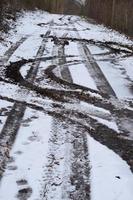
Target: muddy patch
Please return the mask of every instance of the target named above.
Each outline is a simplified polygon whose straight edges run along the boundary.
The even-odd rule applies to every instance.
[[[28,200],[30,197],[32,193],[32,189],[30,187],[26,187],[26,188],[21,189],[18,191],[17,198],[20,200]]]
[[[28,183],[28,181],[24,179],[23,179],[16,181],[16,182],[18,186],[21,186],[29,184]]]

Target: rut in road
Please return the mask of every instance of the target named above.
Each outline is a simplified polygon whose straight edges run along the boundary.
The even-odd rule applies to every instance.
[[[8,149],[11,148],[14,142],[18,131],[21,124],[22,119],[24,115],[26,109],[26,105],[22,103],[15,103],[12,108],[5,123],[3,128],[0,134],[1,143],[3,147],[8,146]],[[38,68],[40,64],[40,61],[33,63],[28,74],[27,75],[26,79],[29,81],[33,82],[36,76]],[[23,38],[10,49],[4,54],[7,55],[8,55],[7,59],[7,61],[10,57],[19,46],[21,44],[26,40],[26,36],[25,38]],[[36,57],[40,57],[43,55],[45,48],[45,47],[47,40],[45,39],[43,39],[40,47],[37,53]],[[1,161],[1,168],[4,168],[7,157],[4,155],[2,155],[3,150],[1,147],[0,152],[1,150],[0,155],[2,156]],[[46,36],[48,36],[50,32],[48,31],[46,34]],[[0,176],[1,179],[2,175],[2,173]]]
[[[93,56],[90,51],[85,42],[82,42],[82,38],[81,38],[79,33],[77,29],[73,23],[72,21],[73,28],[74,26],[75,34],[77,37],[77,38],[81,40],[81,42],[78,42],[79,48],[81,52],[81,55],[85,61],[85,65],[92,77],[94,79],[98,89],[99,89],[99,91],[103,93],[108,94],[110,99],[115,102],[119,101],[117,96],[113,89],[112,88],[110,84],[106,78],[104,74],[95,60]],[[115,112],[113,112],[110,110],[116,121],[120,131],[121,131],[121,134],[126,137],[128,135],[132,134],[131,131],[126,128],[125,127],[125,122],[126,120],[129,125],[129,127],[132,127],[132,117],[130,117],[130,115],[127,117],[121,116]]]
[[[101,99],[93,97],[92,97],[88,94],[85,93],[88,91],[93,92],[97,94],[99,92],[85,88],[68,82],[67,81],[55,76],[51,70],[56,67],[54,66],[49,66],[45,71],[48,76],[48,78],[56,83],[56,82],[62,86],[67,88],[67,90],[57,90],[48,88],[48,89],[41,88],[31,83],[25,82],[24,86],[28,87],[29,89],[37,92],[37,94],[41,94],[43,96],[48,96],[48,97],[60,102],[65,102],[69,101],[73,102],[74,99],[80,101],[78,100],[84,101],[88,103],[92,103],[96,106],[104,108],[108,110],[115,115],[119,117],[128,117],[132,116],[132,111],[129,110],[124,108],[122,113],[121,110],[121,106],[120,108],[114,104],[109,100],[103,98]],[[125,138],[123,140],[119,135],[118,133],[112,134],[113,132],[106,127],[106,129],[103,125],[103,128],[105,128],[105,132],[111,132],[111,133],[110,137],[108,134],[106,137],[103,137],[103,133],[102,132],[100,137],[99,132],[99,131],[94,136],[92,131],[93,138],[97,135],[98,140],[112,149],[125,159],[129,164],[132,168],[132,143]],[[115,140],[114,145],[113,145],[108,141],[110,140],[111,142],[111,137]],[[94,130],[95,128],[97,129],[96,123],[94,121]],[[84,91],[83,92],[73,90],[81,89]],[[29,106],[31,106],[38,109],[38,107],[35,106],[30,104]],[[97,126],[101,128],[102,131],[102,126],[100,124]],[[42,109],[44,108],[39,108],[40,109],[44,110]],[[73,91],[69,91],[72,89]],[[84,118],[86,118],[85,115]],[[122,143],[121,144],[121,145],[118,144]],[[80,117],[83,115],[79,116]],[[120,152],[122,151],[123,153]]]
[[[89,177],[88,149],[87,142],[87,134],[81,134],[80,126],[75,129],[77,130],[72,130],[68,120],[64,120],[58,119],[53,118],[53,130],[51,138],[49,142],[50,145],[48,155],[48,163],[45,168],[44,175],[44,189],[41,193],[42,198],[50,199],[54,199],[54,197],[64,199],[80,199],[82,200],[89,199],[90,194]],[[66,62],[65,52],[65,48],[63,44],[56,45],[56,47],[54,47],[55,55],[58,54],[58,59],[57,63],[60,68],[61,72],[61,77],[66,80],[72,84],[72,78],[69,69],[65,66]],[[66,133],[60,128],[65,126]],[[56,64],[55,60],[53,60],[53,64]],[[59,191],[59,188],[61,188],[61,195]],[[58,192],[59,197],[56,196]],[[70,188],[73,187],[73,190]]]
[[[4,69],[4,65],[6,65],[8,61],[13,54],[18,48],[23,42],[24,44],[24,40],[25,42],[28,37],[27,35],[26,37],[22,37],[19,41],[12,45],[5,53],[3,57],[0,61],[0,76],[4,75],[3,74]]]

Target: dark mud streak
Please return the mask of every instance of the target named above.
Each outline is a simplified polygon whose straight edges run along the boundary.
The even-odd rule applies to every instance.
[[[18,103],[18,102],[14,104],[12,109],[0,134],[0,138],[3,144],[4,143],[5,143],[9,145],[8,147],[10,150],[14,142],[18,131],[20,127],[21,123],[22,120],[26,109],[26,105],[22,103]],[[37,72],[40,62],[39,60],[38,62],[34,63],[33,64],[27,75],[26,79],[33,82],[36,76]],[[47,40],[45,39],[43,39],[40,47],[37,53],[36,57],[40,57],[42,56],[45,49],[45,45]],[[3,157],[1,163],[2,167],[5,166],[6,162],[6,158]],[[2,177],[2,172],[0,175],[0,180]],[[47,33],[46,34],[47,36]]]
[[[62,128],[63,124],[62,120],[58,119],[57,119],[53,117],[52,124],[52,133],[49,142],[49,149],[47,157],[47,164],[44,170],[44,173],[43,178],[44,176],[43,190],[44,191],[40,192],[41,199],[55,199],[56,196],[54,197],[53,195],[53,191],[58,191],[58,187],[61,187],[62,183],[64,182],[64,178],[62,172],[60,169],[61,161],[64,160],[64,152],[60,152],[61,150],[62,145],[66,145],[66,134],[62,133],[60,129],[60,125]],[[55,196],[56,194],[56,192],[55,192]],[[65,190],[64,192],[66,192]]]
[[[60,131],[60,125],[62,128],[62,121],[59,120],[61,119],[57,119],[53,117],[52,120],[52,132],[51,136],[49,140],[49,148],[47,158],[47,165],[45,166],[44,173],[43,178],[44,176],[44,181],[43,186],[44,184],[42,191],[40,191],[40,195],[41,199],[52,199],[56,198],[53,195],[54,191],[58,191],[58,188],[62,186],[64,180],[62,179],[64,178],[62,173],[60,171],[61,160],[63,159],[64,161],[64,155],[62,155],[62,152],[59,152],[61,147],[63,143],[66,145],[65,141],[65,134],[62,134],[62,131]],[[54,40],[53,52],[52,50],[52,55],[55,54],[59,60],[58,56],[58,41],[55,42],[57,42],[56,45]],[[55,60],[51,60],[52,63],[56,63],[56,61]],[[56,96],[55,91],[54,91],[52,96]],[[48,75],[45,72],[46,76]],[[49,68],[48,66],[47,70]],[[62,159],[59,158],[62,157]],[[57,101],[57,96],[56,99]],[[56,164],[57,163],[59,164]]]
[[[60,45],[58,52],[59,59],[59,63],[61,70],[61,75],[63,79],[68,81],[70,83],[74,82],[73,81],[68,67],[67,66],[63,66],[66,62],[65,52],[63,51],[65,51],[64,47],[65,49],[64,45]]]
[[[90,199],[90,193],[89,176],[89,172],[88,153],[87,138],[85,134],[83,136],[80,132],[80,127],[77,127],[77,131],[72,131],[71,133],[71,137],[73,141],[72,148],[71,157],[72,155],[71,167],[72,173],[70,176],[70,180],[72,185],[75,186],[75,190],[74,191],[70,193],[69,199],[77,200],[75,199],[85,200]],[[66,58],[64,57],[65,53],[65,46],[63,45],[64,46],[60,46],[58,53],[59,59],[59,66],[62,67],[62,65],[66,63],[66,59],[60,59],[60,57]],[[64,68],[61,72],[63,78],[69,82],[69,83],[73,84],[73,81],[70,72],[68,68]]]
[[[83,48],[87,58],[88,64],[87,63],[88,69],[88,70],[95,81],[98,88],[101,92],[107,93],[110,97],[114,99],[118,99],[115,92],[114,91],[107,80],[97,63],[95,61],[92,55],[89,50],[85,44],[83,44]],[[113,115],[115,119],[120,131],[121,131],[122,135],[128,136],[128,135],[132,134],[130,130],[126,130],[126,129],[123,124],[125,119],[127,119],[127,118],[123,119],[122,118],[117,112],[113,113],[111,109],[111,112]],[[128,115],[128,123],[131,124],[130,120],[129,119],[133,119],[129,116]],[[88,65],[89,63],[89,67]]]
[[[114,91],[107,80],[100,68],[94,59],[87,46],[83,44],[82,47],[84,51],[85,55],[85,56],[87,59],[87,61],[86,66],[93,79],[94,79],[98,89],[103,93],[105,93],[109,95],[111,97],[117,98],[116,97],[116,95]]]
[[[88,133],[97,140],[111,149],[119,155],[125,160],[127,161],[130,166],[133,172],[133,150],[132,141],[128,140],[129,139],[124,139],[118,134],[114,131],[101,124],[85,115],[81,113],[75,112],[76,111],[65,110],[63,106],[56,105],[56,103],[52,106],[58,107],[60,111],[45,111],[43,107],[38,106],[24,102],[17,102],[17,104],[28,106],[34,109],[39,110],[59,119],[69,121],[73,124],[77,125],[77,133],[72,133],[75,139],[73,143],[73,152],[74,158],[79,158],[77,157],[85,156],[85,162],[88,156],[87,152],[88,152],[86,140],[86,136],[84,137],[81,133],[85,135]],[[73,98],[85,101],[107,109],[111,111],[111,113],[120,117],[130,114],[132,117],[132,112],[126,109],[117,109],[111,102],[104,99],[100,100],[100,99],[93,98],[84,92],[91,91],[82,87],[74,85],[70,83],[55,76],[52,70],[57,66],[50,66],[45,72],[52,80],[66,86],[70,89],[84,89],[81,92],[77,91],[62,91],[51,89],[44,89],[34,85],[26,80],[26,82],[20,81],[20,85],[24,86],[34,91],[38,94],[42,94],[42,97],[47,96],[53,100],[57,100],[61,103],[67,101],[68,96],[71,102]],[[78,164],[76,160],[72,165],[72,171],[71,182],[76,186],[77,190],[71,194],[70,200],[75,198],[78,199],[79,196],[84,199],[88,199],[89,189],[88,181],[89,171],[89,166],[87,162]],[[80,121],[73,120],[73,116],[77,119],[83,119],[87,122],[88,126],[86,126],[79,122]],[[65,61],[62,60],[65,58],[60,56],[60,61],[62,66]],[[82,178],[82,174],[86,174],[87,180]],[[89,126],[90,123],[94,129],[91,129]],[[75,138],[78,136],[81,141],[79,145],[79,139]],[[36,67],[35,60],[32,60]],[[83,131],[78,132],[78,128]],[[18,127],[21,125],[15,125]],[[76,155],[78,151],[79,155]],[[92,91],[95,93],[97,91]],[[80,196],[82,192],[82,197]],[[29,77],[29,81],[31,81],[30,79]],[[78,147],[82,147],[82,149]],[[78,178],[78,182],[76,181]],[[12,99],[9,100],[13,101]],[[19,117],[22,118],[22,116]],[[82,168],[83,165],[83,170]],[[76,173],[76,178],[75,176]]]
[[[90,172],[88,155],[87,136],[86,134],[81,134],[82,132],[80,129],[80,125],[78,124],[76,128],[77,128],[73,133],[73,150],[72,148],[73,161],[71,166],[72,168],[72,173],[70,177],[71,183],[74,187],[75,185],[75,191],[71,192],[70,197],[71,200],[75,199],[86,200],[90,199],[90,189],[89,176]]]
[[[17,42],[10,47],[5,53],[3,57],[0,61],[0,74],[3,74],[4,69],[4,65],[8,62],[9,59],[20,45],[23,43],[24,43],[24,42],[28,37],[29,36],[25,37],[27,36],[23,37]],[[1,81],[1,76],[0,79]]]
[[[97,87],[102,93],[106,93],[107,94],[111,97],[117,98],[116,97],[116,95],[114,91],[104,75],[97,63],[93,57],[86,44],[85,44],[81,42],[80,41],[79,46],[81,48],[79,48],[81,52],[81,56],[85,57],[85,61],[86,59],[85,65],[89,72],[95,82]],[[73,25],[74,29],[75,29],[75,33],[80,40],[81,38],[79,33],[75,27],[74,23]]]
[[[89,91],[96,94],[100,94],[104,96],[106,94],[102,93],[102,94],[97,91],[90,88],[87,88],[87,87],[76,84],[69,82],[68,81],[66,78],[68,76],[64,75],[65,80],[61,79],[61,78],[56,76],[53,72],[53,71],[56,67],[56,65],[51,65],[53,66],[49,66],[49,68],[45,70],[45,72],[49,77],[50,79],[54,80],[59,83],[67,87],[69,87],[69,89],[74,89],[72,90],[76,89],[74,90],[80,89],[78,90],[87,91],[85,92]],[[70,73],[69,71],[67,75]],[[71,78],[68,79],[72,80]],[[106,96],[107,98],[107,95]]]
[[[87,133],[93,137],[96,140],[107,147],[112,150],[128,163],[132,172],[133,172],[133,145],[132,141],[121,137],[121,133],[117,133],[113,130],[104,125],[103,125],[99,123],[95,120],[90,117],[86,116],[82,113],[77,113],[75,117],[80,119],[81,115],[84,120],[85,118],[88,125],[84,125],[78,121],[76,121],[72,118],[68,117],[69,116],[68,113],[63,111],[63,113],[60,112],[52,113],[51,114],[55,116],[65,120],[65,118],[66,118],[71,121],[71,123],[79,125],[80,124],[83,129],[82,133],[84,134]],[[73,116],[74,118],[74,114],[73,112]],[[50,112],[48,113],[50,114]]]
[[[16,115],[14,115],[14,112],[15,110],[18,115],[18,112],[16,108],[17,107],[13,107],[13,108],[10,112],[9,116],[5,124],[1,133],[0,134],[0,141],[1,139],[0,144],[1,144],[5,147],[6,146],[7,148],[9,144],[10,145],[11,140],[13,140],[14,139],[12,133],[12,131],[17,131],[19,126],[19,125],[17,122],[16,125],[12,130],[12,123],[9,123],[9,120],[12,115],[14,116],[15,120],[15,121],[17,120]],[[3,71],[3,69],[4,65],[5,65],[16,50],[28,37],[22,37],[19,41],[12,45],[5,53],[1,61],[0,62],[0,68],[1,68],[0,70]],[[2,176],[2,175],[5,165],[5,160],[8,159],[8,156],[5,156],[9,153],[7,153],[8,149],[7,150],[4,154],[4,156],[2,152],[3,152],[3,149],[1,146],[0,151],[0,155],[1,159],[0,166],[0,180]],[[9,139],[7,132],[7,131],[11,130],[9,131],[11,131],[11,136]],[[5,125],[8,124],[8,127]],[[21,117],[21,113],[19,116]],[[4,128],[5,130],[3,133]],[[20,101],[19,104],[21,104]],[[1,77],[0,79],[1,81]],[[5,141],[4,139],[5,137]]]
[[[25,60],[19,61],[15,63],[11,63],[8,67],[7,65],[6,74],[6,78],[8,78],[9,79],[5,81],[4,79],[0,80],[3,81],[14,84],[18,84],[30,90],[34,91],[38,94],[45,96],[47,96],[56,100],[61,101],[64,99],[64,95],[66,95],[70,97],[74,97],[75,93],[77,96],[79,93],[79,98],[82,99],[86,97],[85,96],[83,92],[89,92],[101,95],[104,97],[108,98],[109,97],[105,94],[101,94],[97,91],[83,86],[78,85],[73,83],[73,84],[56,76],[53,72],[53,71],[56,67],[56,65],[52,65],[48,67],[45,71],[45,73],[50,80],[51,81],[53,81],[57,83],[67,90],[60,90],[56,89],[44,88],[38,86],[26,80],[24,80],[19,71],[19,70],[23,65],[24,64],[31,62],[35,62],[36,59],[35,59],[27,61],[28,60]],[[38,59],[41,60],[48,60],[55,59],[55,57],[45,57],[45,59]],[[54,94],[57,90],[57,94],[55,96]],[[78,91],[73,91],[76,90],[81,90],[80,92]],[[63,58],[64,60],[64,57]],[[82,97],[83,95],[83,98]]]
[[[89,116],[82,113],[64,109],[64,107],[60,105],[53,104],[53,108],[58,108],[58,110],[54,111],[46,111],[43,107],[34,105],[35,104],[29,104],[25,102],[22,103],[24,103],[29,107],[36,110],[44,112],[46,115],[46,113],[54,117],[61,118],[59,119],[64,120],[68,119],[71,123],[79,125],[79,124],[83,127],[85,131],[82,131],[83,134],[87,131],[90,135],[98,141],[114,151],[128,163],[133,173],[133,146],[132,141],[121,137],[121,133],[117,134],[114,130],[110,129],[104,125],[103,125],[99,123],[95,120],[90,118]],[[74,117],[77,119],[84,119],[84,120],[88,126],[84,125],[78,121],[77,121],[73,119]],[[8,100],[11,102],[15,101],[12,99],[4,98],[4,100]],[[118,111],[114,108],[113,112],[115,113],[116,112],[121,113],[121,111]],[[128,112],[126,111],[122,111],[123,115],[126,114],[128,115]],[[90,123],[91,127],[90,129],[89,125]],[[132,115],[132,111],[131,113],[130,115]],[[71,118],[69,117],[70,115],[71,117]]]
[[[14,69],[15,79],[14,81],[14,76],[13,74],[13,77],[8,76],[12,79],[13,79],[13,84],[15,80],[16,81],[20,82],[20,86],[24,86],[23,87],[33,91],[37,93],[36,94],[42,95],[44,97],[46,96],[50,98],[51,99],[61,102],[66,102],[72,99],[86,101],[84,102],[92,103],[96,106],[104,108],[108,110],[113,114],[118,113],[116,114],[120,117],[128,116],[127,117],[132,116],[132,111],[129,110],[125,108],[122,109],[122,113],[121,110],[121,108],[118,108],[117,105],[113,104],[111,100],[107,100],[108,98],[109,97],[105,94],[101,94],[97,91],[81,86],[70,83],[65,80],[61,79],[61,78],[56,76],[53,72],[53,71],[56,67],[56,65],[52,65],[48,67],[45,71],[45,73],[50,80],[56,82],[54,83],[58,83],[64,88],[64,86],[66,90],[61,90],[56,89],[44,88],[37,86],[23,79],[22,81],[16,79],[18,73],[19,73],[18,77],[21,76],[17,68],[21,67],[24,61],[18,61],[20,62],[10,64],[12,65],[11,69],[13,69],[14,64],[16,69],[16,73]],[[91,96],[91,92],[95,94],[100,94],[102,98],[98,98]],[[49,59],[47,60],[54,58],[52,57],[46,57],[45,60]],[[119,104],[120,104],[119,100],[116,100],[118,105]],[[8,74],[10,75],[13,73],[12,72]],[[88,93],[85,92],[90,92],[90,94]],[[25,64],[27,61],[24,62]],[[19,65],[17,67],[16,66],[16,65]],[[33,60],[34,62],[36,61],[34,60]],[[8,68],[7,71],[9,70]],[[68,100],[67,98],[68,96]]]
[[[32,192],[32,188],[28,187],[26,187],[24,188],[19,190],[17,195],[17,199],[22,200],[27,200],[31,197],[33,190]]]
[[[23,42],[24,44],[24,41],[29,37],[27,36],[28,37],[23,37],[17,42],[10,47],[9,50],[8,49],[4,55],[4,60],[3,58],[4,63],[6,63],[16,50]]]
[[[133,45],[124,45],[120,43],[109,41],[104,41],[106,42],[101,41],[97,41],[92,39],[88,39],[73,37],[58,37],[59,40],[66,40],[74,42],[79,42],[89,44],[95,45],[99,47],[104,47],[111,51],[112,52],[116,54],[125,53],[125,54],[129,54],[131,57],[133,54]],[[48,37],[48,38],[52,38],[55,37],[51,35],[49,36]],[[72,30],[76,32],[79,30],[76,29],[75,31],[74,29]],[[43,38],[43,35],[42,36]]]
[[[111,99],[117,100],[118,99],[115,92],[114,91],[110,84],[106,78],[104,74],[95,60],[90,51],[85,43],[80,42],[79,45],[81,50],[81,54],[86,58],[86,62],[85,65],[87,68],[89,72],[96,84],[98,89],[103,93],[108,94]],[[113,112],[113,110],[109,109],[111,113],[112,113],[121,132],[123,136],[127,136],[131,134],[132,134],[130,130],[126,130],[123,124],[124,123],[124,119],[122,119],[122,116],[118,115],[118,112]],[[75,25],[73,25],[76,32],[77,37],[81,39],[79,33],[75,27]],[[109,42],[108,41],[108,45],[114,43]],[[130,123],[128,119],[128,124],[129,122],[132,127],[131,121]],[[128,118],[132,119],[129,115]],[[116,44],[115,42],[114,44]]]
[[[62,195],[65,196],[69,196],[66,198],[71,199],[75,199],[86,200],[90,198],[89,173],[88,152],[87,140],[87,136],[86,135],[82,135],[79,130],[80,127],[77,127],[77,131],[73,130],[66,134],[62,137],[60,132],[58,131],[59,129],[59,124],[61,123],[63,128],[63,124],[62,122],[65,122],[65,126],[67,127],[69,123],[68,122],[61,119],[60,123],[59,122],[55,117],[53,120],[53,132],[52,137],[50,140],[51,145],[52,145],[49,152],[49,159],[52,160],[48,162],[53,163],[53,164],[48,165],[46,175],[46,183],[44,187],[43,195],[46,199],[51,196],[50,192],[52,189],[50,188],[55,188],[59,186],[60,185],[56,184],[55,175],[54,176],[56,166],[54,163],[53,158],[56,159],[56,154],[57,152],[53,150],[59,146],[56,145],[60,144],[61,136],[62,138],[62,142],[64,142],[66,146],[68,144],[66,144],[69,140],[73,143],[71,144],[72,148],[72,151],[70,152],[69,159],[70,165],[71,167],[68,181],[67,179],[65,184],[64,180],[65,181],[64,177],[62,177],[62,181],[60,184],[62,188]],[[57,45],[58,53],[58,65],[60,65],[62,78],[63,78],[69,82],[70,80],[70,84],[73,85],[71,76],[68,68],[63,68],[66,63],[65,53],[65,49],[64,45],[59,45],[55,44]],[[48,75],[56,66],[53,65],[46,69],[45,72]],[[65,185],[69,184],[75,188],[72,192],[69,191],[69,187],[65,186],[65,192],[64,189],[64,185]],[[63,91],[62,96],[60,95],[59,94],[59,99],[64,98],[65,93]],[[56,90],[52,92],[55,96],[56,91]],[[63,80],[61,79],[59,78],[59,80]],[[51,144],[51,140],[52,138],[52,142]],[[52,113],[47,112],[50,114]],[[53,113],[52,116],[54,116]],[[56,79],[51,79],[54,80]],[[69,139],[67,138],[70,137]]]

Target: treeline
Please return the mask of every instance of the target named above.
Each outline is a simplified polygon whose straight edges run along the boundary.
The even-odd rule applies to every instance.
[[[10,26],[11,21],[14,21],[16,18],[17,11],[18,9],[18,0],[0,0],[0,30],[6,32],[7,32]]]
[[[96,20],[97,21],[101,23],[103,23],[115,29],[123,32],[131,36],[133,36],[133,11],[132,13],[133,5],[133,0],[86,0],[86,6],[81,8],[74,0],[0,0],[0,29],[7,31],[10,23],[10,20],[15,20],[16,18],[16,13],[22,9],[33,10],[37,8],[40,9],[53,13],[68,14],[80,14],[85,15]]]
[[[75,2],[77,1],[71,0],[25,0],[21,1],[21,8],[28,9],[32,9],[32,10],[36,8],[44,10],[52,13],[69,14],[80,14],[81,10],[80,6]]]
[[[10,22],[10,20],[15,20],[16,18],[17,13],[22,9],[31,10],[35,10],[36,8],[44,10],[52,13],[69,14],[80,14],[81,10],[80,11],[80,6],[76,4],[74,0],[0,0],[0,30],[8,31]]]
[[[115,29],[125,33],[131,36],[133,36],[133,0],[87,0],[86,5],[85,14],[91,18],[95,19],[96,20],[101,23],[103,23]]]

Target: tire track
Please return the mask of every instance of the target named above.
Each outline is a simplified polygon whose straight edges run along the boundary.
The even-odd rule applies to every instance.
[[[81,50],[85,51],[83,53],[83,54],[87,59],[87,63],[85,63],[92,77],[95,81],[97,86],[100,91],[110,95],[111,101],[118,103],[118,99],[116,95],[116,94],[110,85],[103,73],[98,65],[90,52],[87,46],[84,44],[81,45],[81,42],[79,45]],[[132,122],[133,122],[132,117],[131,119],[129,115],[128,117],[122,117],[115,112],[111,112],[116,121],[117,124],[122,135],[125,137],[129,135],[132,139],[133,138],[132,134],[131,127],[133,127]],[[127,128],[126,125],[125,120],[128,124]],[[82,45],[82,49],[81,48]]]
[[[73,82],[70,71],[69,70],[68,66],[63,66],[66,62],[65,54],[64,50],[65,52],[64,45],[60,45],[58,50],[59,62],[61,73],[61,75],[63,79],[68,81],[69,83],[73,83]]]
[[[107,94],[111,97],[116,98],[116,95],[114,91],[104,75],[100,68],[94,59],[87,46],[87,45],[79,43],[79,49],[81,50],[81,54],[85,60],[86,60],[85,65],[93,79],[94,79],[98,89],[102,92]]]
[[[88,71],[94,80],[100,92],[104,93],[109,95],[110,99],[114,104],[116,101],[116,105],[118,102],[120,103],[118,98],[116,94],[108,81],[102,71],[93,57],[93,56],[85,43],[79,42],[78,41],[79,48],[81,52],[81,55],[85,61],[85,65],[88,70]],[[133,121],[131,117],[130,119],[130,115],[128,118],[120,115],[119,116],[117,112],[113,112],[111,111],[112,114],[115,119],[119,129],[122,135],[122,136],[126,137],[128,136],[131,138],[133,138],[132,133],[132,128],[130,127],[133,127],[132,123]],[[74,24],[73,23],[74,30],[75,28],[75,34],[77,35],[77,39],[78,37],[81,41],[81,39],[80,35],[77,29],[76,29]],[[129,122],[128,123],[127,128],[125,121]]]
[[[2,145],[6,146],[7,144],[8,148],[8,149],[12,149],[11,148],[15,140],[16,136],[21,124],[22,119],[24,115],[26,109],[26,105],[22,103],[18,103],[18,102],[14,104],[6,121],[2,130],[0,134],[0,138]],[[40,60],[36,61],[38,62],[33,63],[33,64],[30,69],[27,75],[26,80],[29,81],[34,82],[39,66],[40,62]],[[41,46],[40,46],[38,51],[35,58],[43,56],[44,51],[47,40],[45,37],[42,41]],[[6,163],[7,158],[6,158],[3,156],[2,156],[0,166],[1,164],[1,168],[4,168]],[[13,52],[12,48],[8,53],[5,54],[10,55],[8,54],[12,55],[11,52]],[[2,154],[3,149],[1,147],[0,151],[0,155],[2,155]],[[49,29],[46,34],[47,37],[50,33]],[[3,171],[0,175],[0,178],[1,180]],[[18,46],[17,44],[13,49],[17,49],[17,45]],[[21,43],[19,42],[20,45],[24,40],[24,38],[21,42]]]
[[[88,71],[94,80],[98,89],[103,93],[105,93],[109,95],[111,97],[116,98],[116,95],[114,91],[104,75],[100,68],[93,57],[86,44],[81,42],[78,42],[79,50],[80,48],[81,55],[85,61],[85,65]],[[77,29],[76,30],[74,23],[73,25],[75,32],[76,36],[77,34],[77,38],[81,39],[80,35]]]
[[[48,157],[48,164],[45,169],[44,189],[41,193],[41,197],[47,199],[62,199],[66,200],[70,199],[75,200],[73,199],[88,200],[89,198],[90,189],[89,182],[89,171],[88,154],[87,139],[87,135],[80,132],[80,127],[76,128],[73,131],[72,124],[69,128],[69,123],[67,120],[59,121],[53,118],[53,130],[50,142],[50,147]],[[59,41],[60,45],[56,44],[56,54],[55,51],[55,46],[54,48],[54,52],[56,55],[58,52],[58,61],[53,60],[53,65],[59,65],[61,73],[61,77],[71,83],[73,83],[68,67],[63,68],[66,63],[65,52],[65,46],[63,42]],[[58,197],[59,190],[62,195]],[[65,127],[65,130],[61,130],[61,127]],[[62,160],[59,159],[59,155],[62,156]],[[60,170],[61,164],[64,169]],[[67,165],[66,167],[66,163],[70,163]],[[57,164],[58,161],[58,166]],[[61,155],[60,154],[61,151]]]
[[[52,131],[51,136],[49,142],[49,150],[47,158],[47,164],[44,169],[44,182],[42,183],[43,187],[42,191],[40,191],[40,196],[42,200],[45,199],[49,200],[54,199],[59,199],[59,200],[63,198],[65,200],[69,199],[69,189],[71,185],[70,182],[68,173],[68,169],[66,170],[67,176],[66,174],[64,175],[65,162],[67,158],[70,160],[69,156],[70,152],[70,147],[68,139],[68,134],[65,133],[67,132],[63,130],[63,125],[64,127],[62,120],[59,119],[53,116],[52,125]],[[57,66],[56,73],[60,78],[62,75],[60,68],[60,63],[62,66],[65,61],[65,59],[62,60],[62,51],[60,51],[60,47],[62,50],[62,46],[58,45],[54,43],[52,54],[58,58],[51,61],[53,66]],[[68,185],[67,186],[64,191],[64,186],[63,188],[64,183]],[[68,151],[66,153],[66,147]],[[66,167],[70,168],[69,166]],[[60,57],[57,56],[59,55]]]
[[[27,36],[23,37],[19,40],[19,41],[14,44],[6,51],[4,55],[0,61],[0,74],[2,77],[4,69],[4,65],[5,65],[16,50],[23,42],[24,44],[24,41],[27,41],[25,40],[29,37]]]
[[[24,44],[24,42],[28,37],[29,36],[24,36],[26,37],[23,37],[17,42],[10,47],[5,53],[3,57],[4,57],[3,60],[4,64],[5,64],[17,49],[23,42]]]
[[[69,140],[73,141],[72,146],[72,150],[70,155],[71,165],[71,174],[70,179],[71,183],[75,188],[70,194],[69,199],[72,199],[77,200],[75,199],[85,200],[89,199],[90,195],[89,176],[89,170],[88,155],[87,136],[86,134],[80,134],[83,132],[78,130],[80,130],[80,126],[75,128],[77,129],[73,131],[72,130],[70,138],[71,136],[71,139]],[[61,66],[66,63],[65,54],[65,47],[63,44],[62,47],[59,48],[58,56],[64,58],[63,60],[61,59],[59,59],[59,65]],[[68,67],[65,67],[63,71],[62,69],[62,77],[68,81],[68,82],[73,83],[73,78],[72,80],[71,74]]]
[[[60,109],[58,104],[57,111],[52,104],[52,109],[45,111],[45,108],[34,105],[29,105],[25,102],[16,102],[13,107],[8,117],[4,127],[0,135],[1,143],[8,146],[10,150],[15,140],[16,135],[19,129],[27,106],[30,106],[34,109],[40,110],[47,113],[53,117],[52,131],[50,140],[49,141],[49,150],[47,158],[48,162],[46,166],[44,166],[44,179],[42,183],[44,187],[41,193],[41,199],[45,199],[49,200],[53,199],[76,200],[90,200],[89,172],[87,136],[88,132],[90,134],[99,141],[107,146],[111,147],[114,151],[118,145],[116,152],[123,155],[124,159],[129,159],[124,156],[130,156],[126,154],[128,149],[129,145],[127,145],[126,150],[121,150],[121,146],[118,146],[120,144],[117,136],[115,130],[114,132],[108,129],[108,128],[97,123],[97,121],[79,111],[75,109],[69,109],[69,105],[66,109],[65,104],[61,103],[61,95],[66,98],[69,93],[71,102],[74,96],[70,95],[75,92],[75,100],[70,103],[80,102],[80,100],[85,100],[85,98],[90,100],[88,96],[83,93],[86,91],[79,92],[71,91],[67,91],[66,94],[63,90],[58,91],[54,90],[51,90],[55,97],[57,92],[59,97],[60,103]],[[103,74],[102,81],[101,76],[102,71],[98,71],[99,66],[92,66],[97,64],[93,58],[87,46],[79,42],[79,46],[81,45],[83,49],[83,56],[86,60],[86,66],[91,72],[92,78],[97,72],[97,76],[95,78],[100,91],[107,92],[110,87],[109,95],[115,99],[115,94],[113,90],[111,90],[110,86]],[[69,69],[66,64],[65,47],[63,44],[64,41],[61,41],[62,44],[55,45],[55,54],[59,59],[55,60],[50,59],[53,65],[57,65],[60,69],[60,76],[70,84],[69,86],[74,86],[72,78]],[[26,81],[33,84],[32,86],[37,90],[37,86],[34,86],[34,81],[36,77],[41,60],[37,59],[33,63],[26,77]],[[47,32],[37,53],[35,58],[41,57],[45,49],[45,45],[47,41],[50,31]],[[23,190],[18,191],[18,198],[27,200],[29,196],[28,192],[22,189]],[[5,166],[6,158],[3,159],[2,162],[3,167]],[[90,129],[90,123],[94,127],[95,131]],[[110,143],[109,137],[111,138],[113,134],[114,136]],[[29,194],[32,190],[32,188],[29,188]],[[121,143],[124,147],[123,139]],[[43,94],[46,96],[45,89]],[[94,104],[94,98],[91,103]],[[54,106],[57,106],[56,101]],[[108,84],[106,87],[106,80]],[[51,91],[49,88],[47,92]],[[0,149],[0,155],[2,153]],[[53,79],[55,82],[57,81]],[[28,95],[28,91],[26,95]],[[107,131],[109,134],[107,135]],[[58,61],[55,63],[53,62]]]

